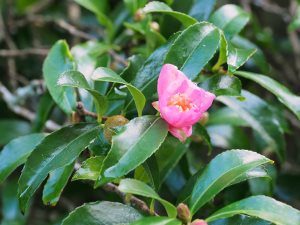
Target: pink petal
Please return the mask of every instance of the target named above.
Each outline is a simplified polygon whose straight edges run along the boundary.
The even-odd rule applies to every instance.
[[[192,126],[189,126],[180,128],[172,127],[170,124],[169,127],[169,132],[174,136],[180,140],[182,142],[184,142],[186,139],[187,138],[191,136],[192,134]]]
[[[159,102],[157,101],[153,102],[152,101],[152,105],[157,111],[161,111],[159,109]]]
[[[206,221],[198,219],[194,221],[190,224],[193,225],[208,225]]]

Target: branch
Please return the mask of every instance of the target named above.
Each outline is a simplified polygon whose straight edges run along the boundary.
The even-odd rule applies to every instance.
[[[30,55],[37,55],[46,56],[48,54],[49,50],[47,49],[34,49],[28,48],[30,49],[6,49],[0,50],[0,57],[22,57]]]
[[[105,191],[110,192],[117,194],[120,198],[122,198],[125,203],[127,199],[128,201],[129,199],[130,204],[134,207],[140,210],[145,213],[149,214],[150,215],[158,215],[154,212],[152,212],[145,202],[138,198],[134,196],[130,196],[128,200],[126,197],[126,194],[120,191],[117,186],[111,183],[107,183],[109,184],[106,184],[102,187]]]
[[[84,108],[84,106],[82,102],[78,102],[76,107],[77,111],[80,116],[88,116],[94,118],[96,118],[97,120],[98,117],[96,113],[88,111],[88,110]]]
[[[26,108],[20,106],[16,104],[13,104],[16,102],[16,98],[0,81],[0,94],[1,94],[3,99],[6,103],[10,110],[12,111],[16,114],[32,122],[33,121],[35,120],[36,116],[35,114]],[[46,129],[53,131],[59,129],[61,126],[50,120],[48,120],[45,125]]]

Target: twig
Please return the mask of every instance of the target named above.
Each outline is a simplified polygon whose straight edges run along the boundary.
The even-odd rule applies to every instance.
[[[158,215],[154,212],[152,212],[145,202],[138,198],[134,196],[130,196],[128,200],[132,206],[140,210],[145,213],[149,214],[150,215]],[[110,183],[103,185],[103,188],[105,191],[115,193],[126,202],[126,194],[120,191],[117,186],[111,183]]]
[[[31,48],[27,49],[6,49],[0,50],[0,57],[22,57],[30,55],[35,55],[46,56],[48,54],[49,50],[47,49],[38,49]]]
[[[126,67],[128,66],[128,62],[123,58],[116,53],[115,51],[111,50],[108,51],[109,53],[115,60],[116,61],[120,63]]]
[[[0,81],[0,94],[1,94],[3,99],[6,103],[10,110],[14,112],[16,114],[32,122],[33,121],[35,120],[36,116],[34,113],[27,109],[16,104],[15,105],[16,99],[16,98]],[[59,129],[61,126],[55,123],[54,121],[48,120],[45,125],[46,129],[53,131]]]
[[[257,6],[262,8],[264,11],[279,15],[281,17],[286,21],[290,21],[291,17],[286,9],[285,9],[274,3],[272,3],[268,0],[253,0],[253,4]]]
[[[81,116],[88,116],[94,118],[96,118],[97,120],[98,117],[96,113],[88,111],[88,110],[84,108],[84,106],[82,102],[78,102],[77,105],[76,109],[77,109],[78,114]]]
[[[40,12],[49,7],[49,5],[55,0],[42,0],[44,1],[39,1],[27,10],[27,13],[30,14],[34,14]]]

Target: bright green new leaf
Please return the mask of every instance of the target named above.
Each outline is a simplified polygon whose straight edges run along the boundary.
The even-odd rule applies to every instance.
[[[59,200],[60,196],[70,177],[73,171],[74,167],[74,163],[72,163],[64,167],[61,167],[50,172],[49,177],[46,184],[45,185],[43,191],[43,202],[46,206],[47,205],[55,206]]]
[[[96,181],[100,174],[100,172],[104,158],[103,156],[96,156],[94,157],[88,158],[87,160],[82,163],[82,165],[76,172],[72,178],[72,181],[79,180],[91,180]]]
[[[278,82],[267,76],[266,76],[259,74],[248,72],[240,71],[236,71],[235,74],[244,78],[249,79],[259,84],[263,87],[265,88],[276,96],[280,102],[290,109],[297,117],[300,121],[300,96],[297,96],[292,93],[288,88]]]
[[[49,52],[47,57],[44,62],[43,67],[43,74],[47,88],[53,99],[56,103],[64,112],[68,114],[72,113],[73,109],[75,108],[76,102],[76,98],[75,91],[71,88],[58,86],[57,84],[60,74],[67,71],[75,69],[75,64],[72,56],[69,50],[67,43],[61,40],[56,42]]]
[[[110,69],[109,68],[99,67],[94,72],[92,76],[92,79],[98,81],[104,81],[122,84],[126,85],[126,86],[130,92],[133,97],[138,113],[139,116],[143,115],[142,114],[143,109],[145,105],[146,99],[142,92],[136,88],[136,87],[122,79],[120,76]]]
[[[296,209],[292,207],[267,196],[263,196],[259,195],[260,196],[253,196],[239,201],[231,204],[219,210],[205,220],[209,222],[217,219],[229,217],[239,214],[245,214],[251,216],[257,217],[271,222],[277,225],[298,225],[300,222],[300,212]]]
[[[80,123],[78,124],[64,127],[48,135],[40,144],[36,146],[26,162],[19,180],[19,197],[20,207],[23,212],[27,209],[29,200],[37,189],[46,178],[48,174],[52,171],[70,164],[72,163],[97,135],[100,131],[100,127],[96,124],[88,123]]]
[[[167,212],[169,217],[171,217],[175,218],[177,214],[177,210],[176,207],[167,201],[163,199],[150,187],[146,184],[138,180],[132,179],[122,179],[119,185],[119,190],[123,192],[142,196],[150,198],[152,198],[159,201],[165,208]]]
[[[73,211],[63,220],[62,225],[129,225],[138,220],[143,218],[143,215],[133,208],[129,206],[116,202],[111,202],[103,201],[101,202],[87,203],[77,208]]]
[[[245,173],[255,168],[272,161],[263,156],[254,152],[245,150],[232,150],[221,153],[217,156],[209,163],[205,169],[201,174],[197,180],[194,186],[190,199],[189,203],[190,209],[192,214],[195,214],[203,205],[209,201],[216,195],[225,188],[233,183],[237,178],[241,176]]]
[[[40,143],[45,136],[45,134],[37,133],[19,137],[15,139],[14,139],[5,146],[4,147],[0,152],[0,183],[2,183],[9,175],[12,172],[19,166],[23,164],[36,146]]]
[[[140,165],[148,158],[154,153],[156,152],[165,139],[168,132],[167,125],[161,118],[153,116],[144,116],[142,117],[138,117],[132,120],[121,129],[120,133],[113,136],[111,149],[103,162],[103,165],[101,170],[101,174],[96,185],[97,186],[105,183],[115,178],[118,178],[126,174],[134,169]]]
[[[162,2],[156,1],[151,1],[143,8],[143,12],[148,13],[163,13],[172,16],[178,20],[186,27],[188,27],[198,22],[197,21],[197,20],[190,16],[181,12],[174,11],[166,4]]]
[[[57,84],[63,86],[67,86],[79,88],[82,88],[86,90],[93,96],[98,116],[98,121],[101,121],[103,116],[107,109],[108,105],[106,97],[101,95],[100,93],[95,90],[92,89],[85,78],[83,74],[82,74],[78,71],[68,71],[62,74],[61,74],[58,80]]]
[[[239,33],[245,26],[248,22],[250,18],[250,15],[238,6],[232,4],[228,4],[223,6],[213,13],[209,19],[209,21],[218,27],[224,32],[226,37],[230,39],[235,35]]]

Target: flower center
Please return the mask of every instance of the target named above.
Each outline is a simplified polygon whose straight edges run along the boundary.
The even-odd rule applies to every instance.
[[[168,106],[176,106],[179,110],[180,112],[189,111],[193,106],[194,108],[194,103],[193,105],[191,101],[186,95],[186,94],[181,93],[177,93],[170,98],[168,102]]]

